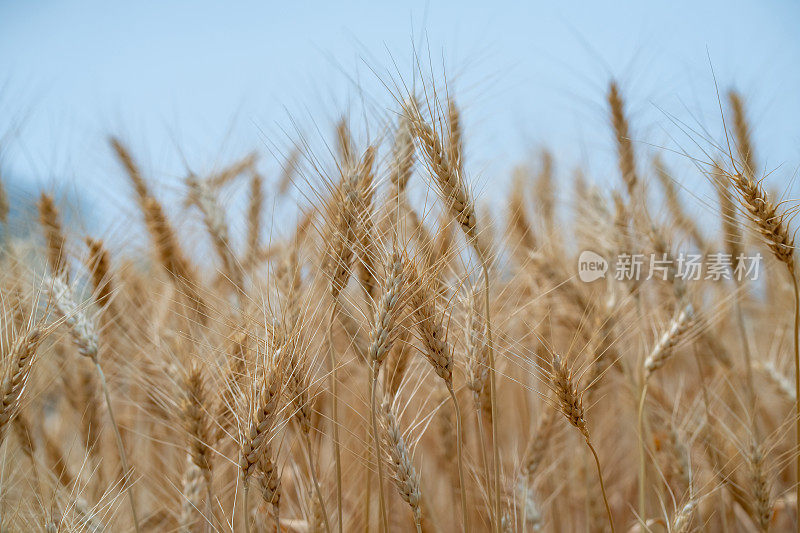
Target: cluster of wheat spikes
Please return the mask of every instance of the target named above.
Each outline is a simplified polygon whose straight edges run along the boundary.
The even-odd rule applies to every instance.
[[[607,95],[609,131],[619,163],[619,185],[590,186],[580,171],[567,189],[556,176],[555,155],[543,150],[540,165],[516,168],[504,212],[493,216],[475,202],[460,111],[453,99],[420,94],[401,97],[380,138],[358,143],[344,119],[337,126],[329,161],[303,147],[289,154],[272,194],[254,153],[211,175],[187,174],[182,212],[166,208],[126,144],[113,137],[109,144],[131,186],[148,243],[84,235],[64,222],[63,206],[46,192],[38,198],[38,233],[22,238],[9,227],[9,198],[0,186],[0,222],[6,227],[0,251],[0,348],[2,352],[0,531],[324,531],[328,533],[359,531],[760,531],[796,529],[800,468],[800,359],[798,355],[798,297],[791,208],[770,198],[756,161],[742,99],[731,91],[723,114],[726,136],[692,179],[708,180],[717,195],[700,214],[690,211],[662,153],[645,160],[633,139],[621,89],[612,81]],[[672,265],[662,277],[581,282],[576,275],[577,256],[587,248],[609,259],[637,251],[674,259],[684,251],[728,253],[734,269],[748,256],[764,252],[759,280],[684,280]],[[286,193],[292,184],[313,186],[299,206],[297,226],[263,235],[271,204],[293,202]],[[240,236],[228,225],[238,214],[224,208],[225,190],[246,190]],[[191,248],[180,216],[196,217],[209,256]]]

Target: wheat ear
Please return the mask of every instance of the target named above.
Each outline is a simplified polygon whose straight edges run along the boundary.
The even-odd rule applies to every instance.
[[[249,200],[247,212],[247,232],[245,257],[243,262],[249,268],[253,268],[258,258],[261,242],[264,197],[263,186],[263,180],[260,175],[254,172],[251,177],[249,187]]]
[[[751,138],[751,132],[744,108],[744,104],[741,96],[735,89],[728,92],[728,99],[733,116],[734,132],[740,159],[744,168],[745,175],[750,179],[754,179],[756,167],[754,150]]]
[[[276,529],[280,532],[280,516],[281,486],[280,473],[274,459],[273,459],[271,446],[267,445],[264,450],[257,466],[256,474],[261,492],[262,497],[264,501],[272,506],[275,514]]]
[[[395,194],[402,194],[405,190],[412,173],[414,164],[414,145],[410,121],[409,117],[404,114],[400,114],[399,121],[396,132],[392,149],[393,159],[393,163],[391,175],[391,180],[395,190]]]
[[[794,316],[794,332],[795,392],[795,467],[797,479],[800,479],[800,288],[794,262],[794,234],[790,232],[786,213],[772,203],[761,182],[747,176],[747,168],[744,173],[736,171],[734,163],[734,173],[728,172],[718,166],[714,169],[727,178],[736,192],[739,201],[767,245],[777,260],[785,265],[792,282],[795,303]],[[800,482],[796,487],[796,498],[800,502]]]
[[[640,397],[638,407],[639,455],[639,517],[644,520],[646,512],[646,458],[644,414],[648,387],[648,381],[651,375],[666,363],[673,353],[673,349],[684,336],[692,324],[694,313],[691,304],[687,304],[671,321],[668,327],[660,337],[644,361],[643,366],[643,374]]]
[[[636,171],[635,156],[632,141],[630,137],[629,126],[625,112],[623,100],[616,82],[612,81],[609,86],[607,98],[611,114],[611,120],[617,147],[619,168],[630,198],[635,200],[638,196],[639,182]]]
[[[215,189],[219,189],[236,178],[250,171],[253,171],[258,161],[259,156],[257,152],[250,152],[240,159],[219,171],[213,174],[206,179],[209,186]]]
[[[243,273],[240,265],[233,253],[230,241],[228,228],[223,210],[219,204],[213,190],[208,184],[191,175],[187,180],[187,185],[197,198],[196,204],[202,215],[202,219],[214,248],[223,266],[223,273],[238,292],[243,290]]]
[[[87,237],[85,241],[89,251],[89,257],[87,263],[91,275],[91,279],[95,294],[95,300],[98,306],[102,308],[109,316],[116,316],[118,313],[111,311],[111,299],[114,289],[111,272],[111,261],[110,256],[102,241]]]
[[[4,440],[8,425],[18,412],[21,398],[25,389],[33,362],[42,334],[41,329],[35,328],[20,336],[11,350],[9,363],[4,370],[2,385],[0,389],[0,444]],[[2,360],[6,360],[7,355],[3,354]]]
[[[333,533],[328,516],[313,458],[310,434],[311,428],[311,405],[308,393],[308,385],[305,365],[296,355],[292,348],[287,355],[291,371],[289,376],[288,385],[294,409],[294,416],[300,429],[308,462],[315,494],[319,505],[326,532]],[[290,344],[286,346],[291,348]]]
[[[132,485],[129,480],[130,472],[122,439],[114,413],[109,390],[98,356],[98,336],[95,323],[87,316],[84,308],[78,305],[74,298],[72,289],[59,275],[49,279],[47,285],[54,307],[69,328],[73,341],[81,355],[90,359],[95,367],[106,402],[110,421],[114,430],[120,459],[125,475],[125,484],[135,528],[138,533],[140,529]]]
[[[188,371],[183,386],[182,411],[182,418],[188,437],[188,457],[190,462],[197,470],[201,477],[205,492],[207,509],[211,509],[212,501],[212,451],[209,444],[211,440],[211,434],[207,410],[208,400],[205,380],[202,369],[199,365],[195,364]]]
[[[340,533],[343,527],[341,451],[339,436],[338,389],[338,377],[337,358],[333,341],[333,325],[338,309],[340,293],[346,286],[351,274],[353,259],[353,246],[358,240],[359,215],[363,205],[360,187],[363,180],[362,172],[366,171],[371,172],[371,162],[375,152],[368,148],[360,167],[354,169],[352,165],[345,166],[341,186],[334,198],[334,207],[337,216],[334,226],[327,257],[330,282],[330,289],[333,302],[330,312],[326,341],[330,368],[330,385],[331,393],[334,459],[336,474],[337,518]],[[339,130],[343,160],[348,161],[352,158],[349,153],[349,134],[345,135],[346,129],[343,122]]]
[[[0,176],[0,222],[6,225],[8,224],[10,209],[8,194],[1,175]]]
[[[521,263],[527,259],[529,253],[536,249],[536,240],[534,230],[527,213],[527,204],[525,196],[524,182],[527,170],[523,167],[518,167],[513,171],[512,182],[512,187],[507,202],[507,232],[514,240],[515,245],[514,250]],[[521,251],[517,252],[520,247]]]
[[[53,272],[57,275],[67,275],[66,252],[66,238],[64,234],[58,210],[52,196],[43,193],[40,197],[38,204],[40,223],[44,231],[46,243],[48,264]]]
[[[378,301],[370,334],[370,345],[368,349],[368,356],[371,372],[370,392],[371,396],[371,416],[374,451],[379,477],[379,484],[378,491],[381,517],[384,530],[389,531],[385,500],[383,491],[384,481],[382,458],[380,452],[380,437],[378,432],[376,399],[378,384],[378,375],[383,362],[391,350],[398,332],[398,320],[405,298],[405,286],[404,261],[403,256],[397,251],[393,251],[387,265],[387,277],[384,284],[384,290]]]
[[[478,428],[478,436],[482,463],[488,486],[490,477],[485,441],[485,434],[483,424],[483,412],[482,398],[485,393],[485,388],[488,377],[488,366],[486,340],[486,329],[485,324],[481,316],[480,289],[478,285],[472,285],[467,302],[467,317],[465,327],[466,339],[466,386],[473,394],[473,400]]]
[[[279,349],[275,354],[269,354],[268,367],[257,390],[252,392],[248,405],[249,419],[241,439],[239,454],[239,468],[242,474],[243,486],[245,531],[250,531],[249,496],[250,478],[255,472],[259,462],[269,441],[269,436],[276,418],[281,392],[281,372],[283,355]]]
[[[462,420],[460,408],[453,385],[453,357],[452,350],[447,340],[446,330],[443,324],[443,316],[438,312],[435,300],[436,294],[429,294],[430,281],[415,268],[409,268],[411,291],[410,302],[425,351],[423,353],[437,375],[444,381],[456,411],[456,436],[462,516],[464,531],[470,530],[467,512],[466,489],[463,463],[462,440]]]
[[[768,478],[764,466],[764,455],[760,445],[753,441],[749,447],[746,459],[748,463],[752,497],[753,499],[753,518],[762,533],[766,533],[769,529],[773,509]]]
[[[613,519],[606,493],[599,458],[592,444],[588,428],[586,423],[581,395],[578,393],[577,384],[570,369],[566,368],[557,354],[553,354],[551,375],[550,376],[552,386],[557,398],[560,411],[570,424],[579,430],[591,452],[594,458],[598,474],[602,494],[612,533],[615,531]]]
[[[198,285],[195,274],[189,261],[184,255],[178,243],[178,239],[166,215],[162,206],[152,194],[139,168],[129,151],[118,138],[113,137],[109,140],[115,152],[133,186],[136,193],[136,198],[142,212],[144,220],[154,248],[162,265],[174,282],[189,298],[201,321],[206,322],[208,315],[208,308],[197,290]]]
[[[677,512],[673,518],[670,530],[673,533],[687,533],[692,530],[690,528],[692,516],[694,513],[696,506],[696,500],[691,500]]]
[[[489,252],[478,239],[477,219],[473,202],[465,185],[462,174],[462,158],[461,133],[453,133],[453,129],[459,127],[459,122],[453,123],[453,119],[459,120],[457,113],[450,111],[450,140],[459,146],[449,146],[446,153],[443,147],[443,143],[438,134],[422,117],[416,102],[412,101],[405,109],[411,120],[412,129],[424,152],[439,193],[453,217],[460,225],[470,245],[474,249],[480,260],[483,268],[486,330],[489,366],[490,406],[492,417],[492,441],[494,464],[494,487],[495,529],[499,529],[500,504],[501,500],[500,489],[500,462],[497,427],[498,423],[495,375],[496,371],[490,313],[489,276]],[[457,157],[457,161],[451,161],[449,157]],[[450,101],[450,107],[455,107]]]
[[[383,434],[386,445],[386,450],[389,456],[396,486],[401,497],[411,508],[417,532],[421,533],[421,501],[422,497],[419,478],[413,463],[410,452],[399,426],[396,413],[388,400],[384,400],[382,407]]]

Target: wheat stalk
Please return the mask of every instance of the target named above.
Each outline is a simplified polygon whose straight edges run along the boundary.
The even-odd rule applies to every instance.
[[[139,523],[132,486],[128,481],[130,474],[126,454],[112,405],[109,389],[98,356],[98,336],[94,322],[90,320],[84,309],[75,301],[72,288],[58,275],[46,281],[46,286],[56,310],[69,328],[74,343],[80,355],[89,358],[94,365],[103,391],[110,420],[114,429],[117,443],[118,451],[126,482],[126,490],[136,531],[139,532]]]
[[[576,428],[581,433],[595,460],[603,498],[612,532],[615,532],[613,518],[606,493],[599,459],[592,443],[586,422],[582,400],[582,396],[578,392],[578,388],[571,370],[564,366],[560,356],[553,354],[550,377],[551,383],[558,402],[558,406],[562,414],[570,424]]]
[[[384,530],[389,531],[383,488],[383,470],[376,410],[376,401],[378,382],[378,376],[382,363],[391,350],[397,335],[398,317],[403,308],[406,297],[406,287],[405,262],[402,254],[395,249],[388,260],[386,266],[387,274],[383,291],[377,304],[372,327],[370,331],[370,344],[368,350],[368,360],[371,370],[370,394],[371,398],[371,417],[375,458],[379,475],[379,485],[378,489],[380,510]]]

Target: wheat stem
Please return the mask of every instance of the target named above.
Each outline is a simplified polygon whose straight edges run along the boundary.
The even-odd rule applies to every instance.
[[[308,462],[313,486],[318,498],[325,525],[326,531],[328,533],[332,533],[327,511],[322,494],[313,459],[311,443],[310,437],[308,432],[303,431],[306,451],[308,458]]]
[[[337,505],[338,511],[337,516],[339,533],[343,533],[342,485],[341,454],[340,448],[339,433],[338,392],[338,375],[337,371],[335,350],[332,335],[333,324],[338,306],[338,299],[335,297],[331,311],[327,335],[329,362],[331,368],[330,381],[332,400],[332,416],[333,436],[334,458],[336,474],[336,487]]]
[[[488,486],[490,473],[488,464],[488,460],[485,442],[485,431],[482,418],[482,407],[479,399],[476,399],[475,404],[476,416],[478,428],[478,438],[480,442],[480,449],[483,469],[487,484]],[[492,510],[493,515],[494,510]]]
[[[746,378],[750,411],[749,415],[756,441],[760,442],[760,433],[758,425],[757,408],[758,404],[753,373],[753,369],[752,356],[743,312],[741,306],[741,299],[738,291],[734,296],[734,306],[738,329],[740,334],[742,346],[742,351],[746,369]]]
[[[489,381],[492,445],[493,461],[494,471],[493,475],[494,485],[494,505],[495,525],[499,532],[500,525],[500,504],[501,500],[500,491],[500,461],[497,430],[496,393],[495,364],[492,333],[490,313],[490,300],[488,266],[488,262],[483,253],[479,253],[483,268],[484,290],[484,299],[488,357],[489,369]]]
[[[384,492],[384,477],[380,446],[380,437],[378,429],[376,410],[376,398],[377,380],[378,372],[377,363],[372,364],[371,393],[371,417],[373,433],[374,450],[379,478],[378,484],[379,506],[383,531],[388,533],[389,529]]]
[[[588,436],[585,436],[585,441],[591,452],[594,458],[600,483],[602,496],[608,517],[611,530],[614,533],[615,529],[612,515],[605,488],[601,467],[597,453]]]
[[[244,488],[243,492],[244,502],[244,515],[245,529],[245,533],[250,533],[249,493],[249,479],[245,476],[244,483]]]
[[[123,469],[125,473],[125,482],[127,495],[131,509],[135,530],[139,533],[140,528],[132,488],[128,478],[130,474],[123,442],[114,414],[108,387],[104,373],[98,361],[94,360],[96,370],[101,384],[108,410],[109,417],[113,427],[121,463]]]
[[[463,444],[462,437],[462,420],[460,407],[452,385],[448,383],[448,392],[450,393],[456,413],[456,430],[457,452],[457,457],[459,476],[460,490],[461,506],[463,525],[464,531],[468,533],[470,531],[468,518],[466,496],[466,489],[464,473],[462,448]]]
[[[643,384],[638,405],[638,427],[639,475],[638,498],[638,512],[640,521],[644,521],[646,512],[646,490],[645,486],[646,480],[646,451],[644,431],[645,431],[644,418],[644,414],[647,390],[648,386],[646,380]]]

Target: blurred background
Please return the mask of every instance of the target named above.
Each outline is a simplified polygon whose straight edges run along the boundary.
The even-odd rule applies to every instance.
[[[126,141],[162,194],[175,194],[188,169],[198,173],[212,172],[256,149],[262,151],[261,167],[267,178],[276,178],[283,159],[301,136],[321,152],[333,138],[334,123],[346,113],[364,137],[382,133],[368,130],[358,117],[379,113],[388,116],[398,108],[391,95],[400,79],[409,83],[422,71],[442,81],[461,105],[465,119],[467,167],[479,199],[490,204],[503,196],[513,165],[534,160],[542,146],[553,150],[564,197],[570,194],[567,180],[579,166],[594,183],[619,183],[605,97],[610,79],[620,82],[643,166],[655,146],[675,151],[669,162],[677,180],[701,203],[706,195],[702,179],[683,152],[698,155],[698,144],[724,138],[718,96],[735,86],[745,97],[761,170],[774,172],[769,181],[793,198],[800,150],[800,3],[787,1],[615,2],[613,8],[600,2],[274,2],[150,1],[126,2],[41,0],[36,2],[0,1],[0,173],[20,202],[34,198],[38,187],[50,188],[115,214],[129,212],[127,184],[108,146],[107,136],[114,133]]]

